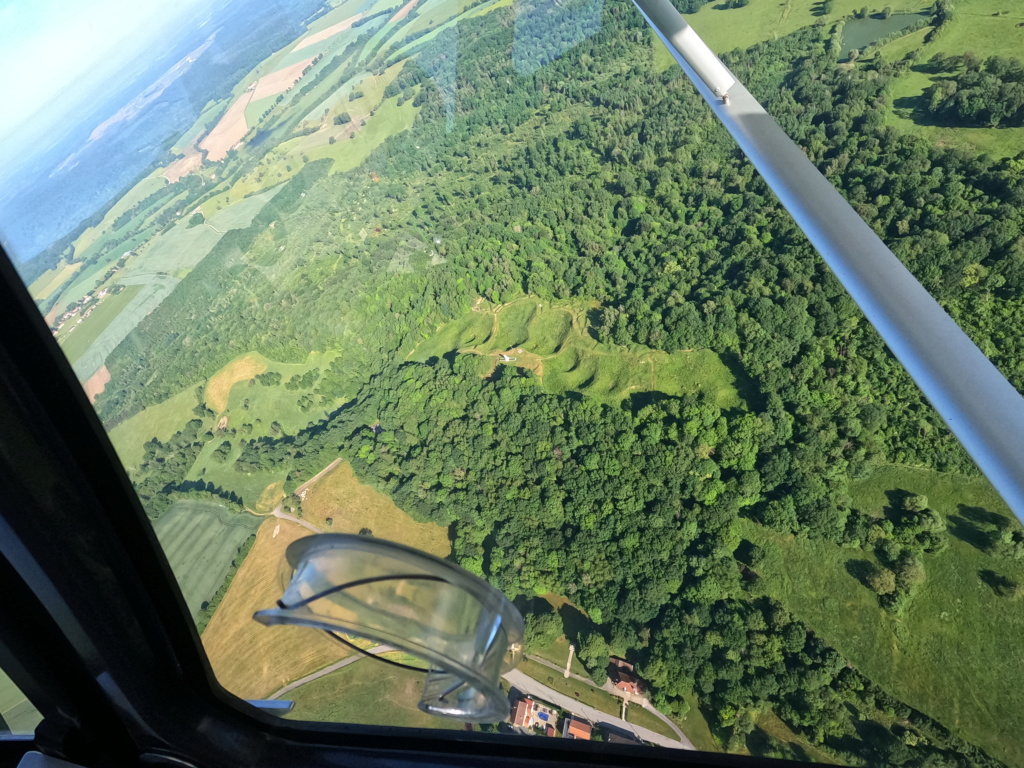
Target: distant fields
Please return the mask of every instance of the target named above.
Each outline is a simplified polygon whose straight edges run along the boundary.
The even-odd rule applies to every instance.
[[[223,504],[194,500],[179,500],[154,523],[154,529],[175,575],[189,609],[194,616],[222,585],[234,558],[247,538],[257,530],[260,520],[248,514],[231,512]]]
[[[1024,616],[1018,599],[999,597],[978,577],[981,570],[990,569],[1024,584],[1024,563],[993,556],[976,547],[978,524],[970,517],[977,508],[1012,520],[1009,511],[985,480],[901,467],[883,467],[851,485],[854,506],[877,515],[890,503],[886,492],[903,491],[926,494],[932,507],[948,519],[950,548],[944,552],[923,558],[928,579],[901,619],[880,609],[875,595],[847,571],[852,561],[874,561],[874,556],[859,549],[842,549],[834,544],[785,537],[743,520],[743,536],[764,546],[765,560],[757,569],[767,593],[781,600],[794,614],[889,692],[935,718],[1012,766],[1024,761],[1017,725],[1024,715],[1024,650],[1019,641],[1024,634]]]
[[[98,337],[101,332],[107,328],[138,294],[142,290],[142,285],[129,285],[115,295],[105,297],[92,313],[79,324],[74,322],[60,333],[58,337],[61,347],[70,362],[74,363]],[[74,333],[69,332],[74,327]]]
[[[444,558],[451,552],[447,529],[436,524],[416,522],[387,496],[362,482],[353,474],[351,466],[343,461],[337,468],[310,487],[302,504],[303,518],[322,530],[337,533],[358,533],[365,528],[370,529],[375,537],[401,543]],[[332,524],[327,524],[327,518],[332,518]]]
[[[53,269],[46,272],[29,286],[29,292],[35,300],[45,300],[66,281],[80,268],[79,264],[62,263]]]
[[[538,376],[545,391],[556,393],[577,391],[613,405],[635,393],[657,391],[676,396],[703,390],[713,395],[721,408],[733,408],[742,406],[736,378],[714,352],[709,350],[679,351],[670,354],[635,345],[628,348],[599,343],[588,334],[585,308],[553,305],[530,298],[523,298],[497,308],[482,304],[462,317],[442,327],[414,350],[410,359],[422,361],[456,350],[489,358],[494,365],[508,364],[531,370]],[[501,363],[500,353],[516,358],[515,362]]]
[[[261,698],[269,695],[290,682],[324,667],[348,654],[347,650],[321,632],[307,628],[291,626],[265,626],[252,619],[253,612],[272,607],[283,592],[279,571],[288,544],[311,533],[296,523],[271,517],[264,520],[257,533],[256,542],[237,573],[202,637],[203,644],[219,682],[232,693],[244,698]]]

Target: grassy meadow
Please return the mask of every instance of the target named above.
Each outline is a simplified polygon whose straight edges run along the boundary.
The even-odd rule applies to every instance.
[[[109,436],[123,464],[129,469],[136,468],[142,459],[144,451],[143,444],[153,438],[163,441],[167,440],[183,427],[193,416],[192,411],[197,404],[194,388],[187,388],[162,403],[148,407],[117,426],[109,432]]]
[[[738,388],[744,386],[715,353],[709,350],[676,351],[671,354],[636,345],[626,347],[598,343],[588,332],[586,308],[549,304],[527,297],[496,307],[481,303],[467,314],[440,328],[413,351],[411,359],[422,361],[454,351],[476,354],[488,359],[495,365],[501,364],[499,353],[517,358],[507,364],[531,370],[537,375],[545,391],[556,393],[576,391],[610,404],[617,404],[634,393],[658,391],[676,396],[701,390],[711,393],[722,408],[736,408],[744,405]]]
[[[286,696],[296,704],[294,710],[288,715],[288,719],[320,722],[336,722],[386,726],[462,730],[464,726],[455,720],[428,715],[416,707],[421,695],[423,676],[418,673],[394,667],[368,659],[363,659],[293,690]]]
[[[1018,641],[1024,633],[1024,615],[1018,598],[998,597],[978,574],[989,569],[1024,584],[1024,563],[995,556],[980,549],[984,521],[992,514],[1012,521],[1012,516],[986,480],[902,467],[882,467],[867,478],[852,483],[853,506],[880,516],[900,491],[926,494],[932,508],[947,519],[949,549],[923,559],[928,578],[902,617],[882,610],[874,593],[857,579],[859,561],[876,562],[872,553],[781,535],[745,521],[742,535],[765,548],[765,561],[757,568],[766,592],[782,601],[799,618],[892,694],[931,716],[1010,765],[1024,763],[1024,748],[1017,737],[1016,723],[1024,716],[1024,653]]]
[[[451,552],[447,529],[436,524],[416,522],[386,495],[359,481],[348,462],[344,462],[310,487],[302,503],[303,519],[322,530],[337,533],[358,533],[364,528],[369,528],[375,537],[398,542],[444,558]]]

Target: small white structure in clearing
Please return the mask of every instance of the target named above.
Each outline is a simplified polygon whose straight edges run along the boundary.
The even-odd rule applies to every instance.
[[[512,357],[503,353],[499,355],[502,362],[513,362],[517,360],[517,357]]]

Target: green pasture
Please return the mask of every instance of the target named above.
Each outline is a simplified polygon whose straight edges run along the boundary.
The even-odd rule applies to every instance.
[[[304,413],[298,404],[299,397],[312,392],[316,385],[309,389],[290,390],[285,385],[293,376],[302,375],[313,369],[318,369],[324,374],[337,354],[336,352],[320,353],[313,352],[305,364],[291,364],[268,361],[266,372],[276,372],[282,375],[281,385],[267,386],[257,383],[250,385],[245,381],[235,384],[230,391],[226,414],[229,419],[229,426],[237,430],[244,423],[252,424],[252,433],[245,436],[247,440],[271,435],[270,425],[276,420],[286,433],[293,434],[306,427],[310,421],[318,421],[341,403],[331,400],[325,403],[323,408],[312,408]]]
[[[757,568],[765,591],[785,604],[800,619],[886,690],[1010,765],[1024,763],[1024,752],[1016,725],[1024,715],[1024,650],[1019,641],[1024,634],[1024,617],[1019,598],[999,597],[981,579],[978,572],[989,569],[1024,584],[1024,563],[989,554],[979,547],[984,519],[992,515],[1012,520],[1012,515],[988,483],[982,479],[902,467],[884,467],[850,485],[854,506],[880,516],[896,492],[924,493],[932,508],[947,518],[949,549],[924,558],[927,580],[901,618],[881,609],[874,594],[855,577],[859,561],[876,562],[873,554],[860,549],[844,549],[831,543],[784,536],[743,520],[742,536],[763,546],[766,558]]]
[[[129,285],[115,295],[105,297],[92,313],[79,324],[72,319],[71,325],[64,328],[58,338],[62,351],[71,363],[75,363],[98,337],[134,299],[142,289],[142,285]]]
[[[416,10],[418,14],[402,31],[403,37],[415,34],[421,31],[444,22],[463,13],[474,0],[426,0],[417,5]]]
[[[379,146],[390,137],[410,128],[420,107],[414,107],[411,99],[401,106],[397,106],[397,97],[385,101],[377,110],[375,115],[367,120],[367,125],[358,129],[353,138],[348,138],[349,132],[344,130],[347,126],[340,126],[338,131],[322,131],[287,143],[292,156],[305,153],[311,161],[329,157],[334,161],[331,172],[336,173],[347,171],[357,167]],[[334,144],[329,144],[328,135],[339,135]],[[348,129],[353,130],[351,124]]]
[[[248,537],[254,533],[262,519],[249,514],[231,512],[222,504],[188,499],[178,501],[154,523],[154,529],[177,580],[190,612],[194,617],[221,586],[239,549]]]
[[[243,441],[248,438],[233,437],[217,432],[215,438],[205,445],[185,479],[190,480],[203,480],[227,491],[236,493],[246,508],[254,510],[261,494],[269,485],[284,481],[288,472],[287,466],[271,471],[242,472],[237,470],[234,465],[241,452]],[[225,439],[232,444],[232,450],[224,462],[220,462],[213,458],[214,451]]]
[[[362,659],[294,690],[285,697],[295,703],[295,709],[286,716],[292,720],[457,730],[463,730],[463,725],[457,721],[428,715],[417,708],[423,681],[422,675],[368,659]]]
[[[779,38],[804,27],[823,20],[830,25],[864,7],[864,0],[833,0],[832,14],[820,15],[821,0],[751,0],[747,6],[739,8],[725,8],[725,2],[710,2],[686,17],[695,30],[716,53],[720,54],[736,49],[745,49],[760,42]],[[908,0],[898,6],[901,11],[924,11],[933,4],[927,0]],[[868,5],[870,10],[875,10],[875,6]],[[877,10],[883,9],[880,3]]]
[[[646,728],[668,738],[677,739],[674,731],[658,717],[637,703],[627,705],[626,716],[626,721],[641,727]]]
[[[676,396],[701,390],[712,393],[721,408],[737,408],[744,404],[737,388],[745,387],[712,350],[679,351],[669,354],[637,345],[626,347],[598,343],[586,330],[585,308],[553,305],[527,297],[497,308],[482,305],[440,328],[421,343],[410,355],[411,360],[425,361],[456,350],[490,357],[498,365],[498,352],[506,352],[517,359],[507,364],[529,369],[537,375],[545,391],[559,394],[569,391],[577,391],[609,404],[617,404],[634,393],[657,391]]]
[[[129,469],[137,467],[143,457],[145,443],[154,438],[164,442],[181,430],[190,419],[194,418],[193,409],[197,404],[194,387],[189,387],[161,403],[146,408],[120,424],[109,432],[109,436],[123,464]]]

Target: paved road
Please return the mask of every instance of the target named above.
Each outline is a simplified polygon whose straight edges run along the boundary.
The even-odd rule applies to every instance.
[[[606,679],[605,684],[601,689],[613,696],[626,700],[631,704],[638,704],[663,721],[677,736],[680,741],[689,744],[689,740],[678,726],[668,717],[655,708],[646,697],[626,693],[615,688],[611,681]],[[527,653],[528,658],[565,675],[563,668],[545,659]],[[596,687],[589,678],[570,672],[569,677],[592,687]]]
[[[272,700],[277,699],[297,688],[333,672],[365,658],[362,654],[353,653],[353,655],[345,658],[308,676],[299,679],[283,687],[266,698]],[[367,649],[367,653],[376,655],[390,652],[396,649],[386,645],[381,645]]]
[[[650,743],[671,748],[694,750],[695,748],[685,736],[679,742],[655,732],[600,711],[573,698],[557,692],[531,678],[519,670],[514,669],[502,676],[513,686],[523,692],[538,697],[574,714],[578,715],[597,724],[606,724],[621,731],[634,734],[639,738]]]

